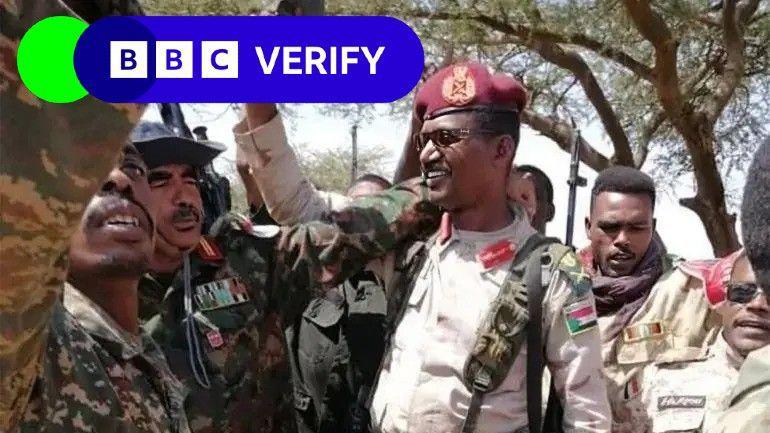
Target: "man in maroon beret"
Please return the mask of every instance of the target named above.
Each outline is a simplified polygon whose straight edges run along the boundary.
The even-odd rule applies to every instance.
[[[520,83],[509,76],[489,73],[483,65],[465,62],[442,69],[425,82],[415,98],[414,114],[423,124],[415,139],[420,155],[421,172],[431,201],[446,210],[441,226],[428,242],[416,242],[369,268],[383,279],[388,301],[386,324],[386,352],[373,390],[359,394],[358,401],[370,406],[372,432],[471,432],[540,432],[542,367],[546,363],[554,379],[556,392],[565,405],[563,425],[566,432],[609,432],[609,410],[601,368],[601,349],[591,286],[572,250],[540,235],[529,224],[522,206],[510,207],[506,192],[511,165],[519,139],[519,114],[526,104],[526,92]],[[249,104],[245,121],[235,127],[240,157],[251,164],[271,215],[281,222],[316,218],[337,205],[319,194],[301,175],[294,155],[286,144],[277,116],[268,122],[257,123],[260,106]],[[539,348],[528,352],[527,346]]]
[[[371,415],[375,432],[485,432],[540,431],[540,380],[543,364],[547,365],[565,410],[562,424],[566,432],[609,432],[609,411],[601,368],[601,347],[591,286],[570,249],[540,235],[530,226],[522,211],[509,205],[506,192],[512,162],[519,140],[519,114],[526,104],[526,92],[519,82],[505,74],[490,74],[486,67],[476,63],[460,63],[444,68],[428,79],[417,93],[414,105],[415,116],[422,120],[422,128],[415,137],[423,177],[428,187],[430,200],[447,211],[436,237],[406,253],[407,261],[393,267],[400,272],[388,288],[391,331],[388,348],[372,398]],[[529,357],[527,347],[537,345]]]

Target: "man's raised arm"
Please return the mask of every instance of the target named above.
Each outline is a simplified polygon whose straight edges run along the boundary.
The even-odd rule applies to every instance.
[[[282,225],[288,225],[317,220],[329,211],[343,208],[350,201],[343,195],[318,191],[301,172],[295,153],[288,144],[281,117],[274,104],[245,104],[246,117],[233,127],[237,147],[237,158],[239,163],[250,165],[252,169],[266,206],[272,218]]]
[[[20,80],[15,55],[21,37],[36,22],[48,16],[72,15],[72,11],[58,1],[34,2],[3,2],[0,8],[0,96],[2,141],[0,145],[0,279],[0,431],[8,431],[11,421],[25,406],[40,365],[40,360],[53,305],[60,292],[67,268],[63,257],[86,204],[109,172],[134,123],[142,113],[136,105],[111,105],[88,96],[74,103],[64,104],[47,103],[33,96]]]
[[[282,310],[306,306],[306,300],[335,286],[364,267],[369,262],[413,240],[426,238],[434,233],[440,218],[440,210],[426,200],[427,192],[423,186],[412,180],[378,194],[355,200],[350,207],[329,213],[328,223],[314,222],[287,227],[275,227],[270,234],[264,226],[250,230],[237,216],[231,215],[219,221],[212,229],[212,234],[218,238],[228,239],[227,245],[240,247],[241,256],[248,260],[250,251],[260,250],[269,237],[274,249],[274,275],[281,281],[275,281],[274,286],[280,288],[280,293],[275,293],[275,301]],[[310,288],[317,288],[320,293],[311,293]]]

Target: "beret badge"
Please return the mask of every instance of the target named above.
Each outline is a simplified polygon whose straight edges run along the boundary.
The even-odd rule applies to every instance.
[[[443,79],[442,88],[442,96],[446,102],[454,106],[462,106],[471,102],[476,95],[476,88],[474,79],[467,66],[461,65],[453,67],[452,74]]]

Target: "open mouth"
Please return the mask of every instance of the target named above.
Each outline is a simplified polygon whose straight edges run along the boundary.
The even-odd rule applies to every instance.
[[[611,262],[620,263],[626,263],[633,260],[634,256],[633,254],[623,253],[618,253],[611,256],[610,259]]]
[[[105,221],[103,225],[114,226],[123,226],[140,227],[139,219],[132,215],[120,214],[109,216]]]
[[[423,177],[427,182],[429,186],[439,181],[451,177],[451,170],[444,168],[434,166],[427,169],[423,171]]]
[[[770,331],[770,323],[765,321],[750,319],[745,319],[736,321],[735,325],[744,328],[751,328],[760,330],[764,332]]]
[[[134,242],[139,242],[146,238],[151,233],[150,222],[144,217],[141,209],[135,205],[126,201],[113,202],[108,205],[101,216],[101,220],[96,226],[108,233],[114,238],[121,241]]]
[[[190,218],[179,219],[175,220],[172,224],[175,230],[182,232],[186,232],[198,228],[198,218],[194,217],[188,217]]]

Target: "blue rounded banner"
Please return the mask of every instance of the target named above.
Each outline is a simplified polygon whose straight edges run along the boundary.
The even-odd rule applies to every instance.
[[[418,37],[405,23],[390,17],[267,17],[259,16],[237,17],[107,17],[94,22],[82,35],[75,50],[75,70],[83,86],[95,97],[110,102],[304,102],[391,102],[409,93],[419,80],[424,67],[424,52]]]

